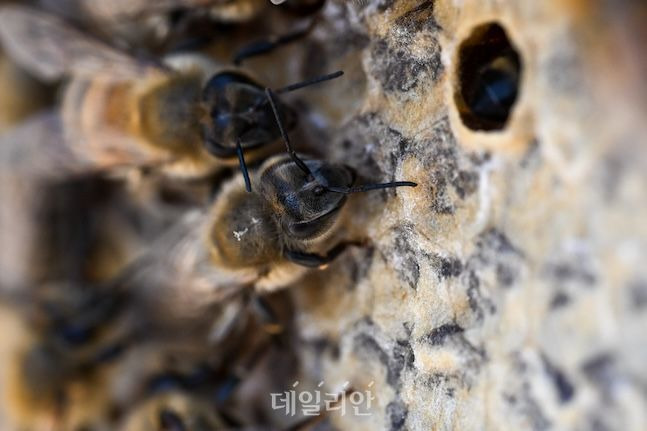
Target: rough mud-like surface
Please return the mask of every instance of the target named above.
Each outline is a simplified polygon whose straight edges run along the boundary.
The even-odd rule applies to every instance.
[[[342,429],[433,430],[642,430],[647,424],[647,270],[644,257],[647,253],[647,162],[644,93],[636,73],[644,65],[630,29],[616,23],[633,3],[566,2],[449,0],[329,2],[325,20],[309,43],[329,55],[315,71],[351,64],[350,78],[326,86],[324,108],[332,113],[349,93],[363,98],[342,115],[329,114],[338,130],[321,130],[321,152],[352,165],[368,180],[415,180],[420,186],[357,197],[361,211],[352,212],[358,234],[372,240],[369,248],[352,250],[323,272],[312,274],[292,289],[296,304],[304,381],[323,382],[331,391],[349,381],[355,390],[370,390],[375,397],[370,416],[331,414],[331,423]],[[476,132],[463,125],[454,102],[457,81],[457,48],[476,26],[494,21],[504,28],[521,58],[523,70],[518,100],[504,129],[496,132]]]

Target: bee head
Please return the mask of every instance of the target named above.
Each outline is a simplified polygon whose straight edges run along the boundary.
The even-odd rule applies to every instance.
[[[280,131],[274,119],[272,110],[265,97],[264,88],[243,73],[236,71],[229,71],[216,74],[207,81],[202,94],[202,102],[206,115],[202,122],[203,141],[206,148],[213,156],[220,158],[231,158],[236,156],[238,142],[243,150],[247,150],[271,143],[280,137]],[[283,121],[288,127],[292,127],[296,121],[296,116],[293,110],[279,102],[279,109]]]
[[[349,188],[355,180],[355,174],[351,169],[343,165],[331,163],[321,160],[307,159],[303,161],[310,171],[310,175],[306,174],[292,159],[286,157],[279,161],[269,165],[263,172],[260,179],[261,193],[271,199],[272,205],[279,215],[281,227],[292,238],[303,240],[314,239],[328,231],[337,219],[340,210],[346,202],[346,195],[328,190],[330,188]]]

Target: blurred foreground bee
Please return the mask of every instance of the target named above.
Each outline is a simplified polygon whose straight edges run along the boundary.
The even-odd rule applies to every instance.
[[[225,165],[244,164],[243,150],[249,158],[256,159],[271,151],[270,145],[278,139],[279,133],[263,93],[264,88],[240,69],[223,69],[205,57],[190,55],[172,57],[164,64],[136,60],[70,27],[54,16],[25,7],[8,6],[0,9],[0,38],[14,59],[43,79],[54,79],[68,73],[73,77],[65,91],[62,110],[64,140],[76,156],[84,162],[99,169],[114,169],[120,167],[154,167],[168,175],[176,177],[202,177]],[[276,91],[287,92],[340,76],[341,71],[323,77],[289,86]],[[291,126],[295,123],[295,113],[280,102],[281,117]]]
[[[163,316],[147,316],[144,308],[116,283],[101,285],[55,284],[39,286],[9,298],[9,302],[0,304],[0,321],[8,328],[16,327],[0,349],[2,364],[0,371],[2,417],[13,425],[7,428],[32,431],[45,430],[114,429],[105,427],[115,421],[134,404],[143,399],[156,398],[176,409],[175,394],[192,401],[179,404],[188,410],[177,411],[184,417],[192,411],[209,412],[204,406],[222,386],[229,387],[229,383],[220,384],[219,379],[228,372],[229,361],[235,361],[249,340],[262,339],[263,334],[248,323],[246,309],[234,302],[237,312],[233,315],[224,308],[205,317],[212,330],[198,333],[184,322],[172,321],[155,322]],[[245,326],[245,337],[240,337],[239,327],[241,318]],[[220,333],[216,340],[206,335],[213,331]],[[205,421],[214,415],[207,414]]]
[[[354,171],[345,165],[309,158],[301,158],[294,152],[284,128],[272,92],[268,89],[267,97],[288,150],[288,155],[271,157],[252,175],[257,186],[253,193],[245,193],[245,175],[239,174],[223,186],[213,205],[207,210],[190,213],[150,248],[149,264],[142,264],[142,271],[137,275],[145,279],[136,284],[150,286],[149,290],[171,306],[174,310],[197,307],[210,301],[222,300],[247,285],[255,285],[256,289],[266,291],[285,286],[302,275],[307,268],[323,267],[337,257],[347,246],[355,243],[339,237],[343,210],[349,194],[371,190],[405,186],[416,187],[415,183],[407,181],[353,186],[355,179]]]
[[[30,289],[34,285],[55,280],[62,280],[81,283],[107,281],[117,274],[146,246],[149,239],[155,238],[168,227],[178,214],[199,204],[191,201],[182,201],[172,195],[167,198],[166,184],[158,197],[147,190],[147,182],[137,189],[137,196],[129,192],[124,183],[92,172],[92,168],[78,161],[60,138],[62,126],[56,115],[45,113],[31,119],[0,137],[0,235],[4,243],[0,251],[0,291]]]
[[[109,413],[106,400],[112,391],[110,368],[114,366],[115,361],[129,344],[135,341],[130,327],[132,321],[125,313],[124,296],[110,291],[105,291],[64,284],[49,284],[22,293],[21,301],[12,301],[7,305],[14,309],[10,313],[21,312],[13,318],[21,329],[5,339],[7,349],[2,357],[7,363],[3,364],[2,395],[6,417],[14,424],[10,429],[32,430],[51,429],[78,429],[89,422],[107,420]],[[8,313],[3,309],[3,319]]]
[[[258,16],[267,6],[267,0],[114,0],[109,3],[99,0],[40,0],[40,4],[45,8],[72,17],[87,19],[100,24],[117,25],[117,21],[127,21],[156,14],[175,12],[185,10],[189,12],[208,15],[216,21],[235,23],[248,21]],[[287,3],[284,5],[302,13],[312,12],[321,8],[325,0],[270,0],[275,4]]]
[[[37,3],[47,10],[76,23],[105,39],[122,46],[150,49],[154,52],[161,52],[181,46],[201,44],[213,39],[218,34],[215,30],[219,25],[244,24],[256,19],[265,11],[268,4],[267,0],[119,0],[108,2],[97,0],[41,0]],[[279,9],[294,15],[303,16],[311,15],[321,9],[326,0],[291,0]],[[264,39],[263,46],[276,45],[279,40],[271,37]]]

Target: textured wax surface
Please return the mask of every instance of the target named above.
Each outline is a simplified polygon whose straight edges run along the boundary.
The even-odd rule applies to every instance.
[[[339,129],[327,129],[319,149],[331,158],[353,165],[366,180],[415,180],[419,186],[352,197],[359,209],[348,212],[361,236],[370,238],[371,246],[349,252],[323,272],[310,274],[292,289],[296,305],[304,379],[337,389],[347,380],[358,390],[370,389],[375,398],[370,417],[332,414],[332,422],[341,429],[482,430],[642,430],[647,426],[647,269],[644,263],[647,252],[647,158],[644,93],[639,71],[645,63],[631,28],[620,23],[633,2],[436,0],[330,2],[313,40],[305,48],[304,70],[322,71],[345,66],[346,77],[328,85],[318,101],[328,112],[328,121]],[[475,132],[462,124],[455,102],[458,49],[476,26],[492,22],[501,24],[521,58],[522,72],[518,99],[502,131]]]

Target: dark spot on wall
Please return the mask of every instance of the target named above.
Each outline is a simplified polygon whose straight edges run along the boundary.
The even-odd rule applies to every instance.
[[[397,255],[397,261],[395,265],[396,272],[399,278],[404,282],[408,284],[411,289],[417,289],[420,276],[420,268],[417,256],[415,251],[407,238],[410,233],[410,231],[404,228],[398,228],[395,233],[396,237],[394,242],[393,253]]]
[[[403,369],[412,369],[414,366],[415,356],[411,345],[409,340],[397,340],[392,352],[393,362],[397,363],[397,367],[399,367],[398,376]]]
[[[430,193],[431,201],[430,210],[434,213],[442,215],[450,215],[454,213],[454,207],[452,202],[446,191],[447,181],[443,171],[431,171],[429,177]]]
[[[472,270],[469,274],[467,296],[468,294],[468,303],[470,308],[477,316],[477,320],[482,320],[484,316],[483,310],[479,303],[480,296],[481,297],[479,289],[480,282],[478,278]]]
[[[544,413],[539,404],[530,394],[530,390],[526,388],[524,395],[524,401],[521,408],[521,413],[528,418],[532,430],[539,431],[544,431],[549,429],[553,426]]]
[[[496,306],[489,299],[484,297],[480,288],[480,281],[475,271],[471,270],[467,276],[467,283],[468,287],[466,293],[468,297],[468,303],[471,310],[475,313],[478,320],[482,320],[484,317],[485,310],[492,314],[496,312]]]
[[[458,325],[454,323],[445,324],[432,330],[431,332],[424,337],[425,340],[433,345],[440,345],[444,344],[445,340],[452,335],[457,334],[464,332],[464,329]]]
[[[598,387],[604,397],[608,399],[611,395],[612,386],[616,376],[617,372],[615,368],[615,358],[609,353],[602,353],[587,360],[582,364],[581,369],[584,374],[592,383]]]
[[[340,347],[338,343],[334,343],[331,347],[330,354],[331,354],[331,358],[335,361],[339,360],[341,352],[340,351]]]
[[[600,417],[598,414],[594,414],[589,420],[590,430],[593,431],[611,431],[613,428],[609,426],[606,422],[607,419],[605,418]]]
[[[551,91],[557,94],[563,95],[567,94],[571,97],[582,97],[578,95],[583,89],[583,84],[580,78],[586,72],[582,70],[582,64],[575,47],[571,44],[565,44],[559,49],[555,49],[547,60],[544,69],[547,73],[546,79],[551,83]]]
[[[513,393],[504,393],[503,392],[502,397],[507,404],[511,406],[515,406],[518,402],[518,397]]]
[[[545,273],[548,277],[557,281],[566,282],[566,281],[578,283],[589,286],[596,284],[596,276],[585,266],[584,262],[578,262],[562,261],[560,262],[556,262],[550,263],[545,266]]]
[[[440,267],[440,274],[442,278],[446,278],[455,277],[459,276],[462,272],[463,266],[460,260],[455,258],[441,258]]]
[[[498,284],[502,287],[507,288],[512,286],[515,282],[518,276],[515,269],[511,266],[503,262],[499,262],[496,266],[496,276]]]
[[[373,112],[357,116],[343,127],[340,135],[344,138],[335,145],[343,151],[336,151],[338,160],[344,163],[352,162],[352,166],[357,169],[360,176],[357,181],[364,180],[368,182],[395,180],[395,174],[401,162],[410,151],[407,147],[409,143],[401,133],[393,128],[386,125],[379,115]],[[387,195],[396,193],[396,189],[384,190]],[[351,144],[349,148],[344,148],[343,141],[347,141]]]
[[[520,166],[523,168],[528,168],[533,162],[536,166],[536,161],[540,159],[539,142],[539,138],[533,138],[528,145],[526,151],[520,161]]]
[[[427,80],[432,83],[436,81],[442,72],[443,68],[440,55],[440,47],[437,43],[428,49],[428,56],[421,58],[414,56],[405,44],[394,48],[385,39],[375,41],[371,50],[372,59],[371,72],[380,83],[386,92],[408,92],[416,88],[422,81]]]
[[[474,172],[467,171],[461,170],[452,181],[452,185],[453,185],[459,197],[463,199],[472,194],[476,191],[478,187],[479,179],[478,173]]]
[[[369,354],[371,358],[377,358],[379,362],[383,364],[388,366],[389,358],[387,354],[378,343],[371,335],[364,333],[360,333],[354,337],[354,343],[355,350],[359,351],[363,351]]]
[[[396,431],[404,429],[408,413],[408,409],[402,400],[398,399],[391,402],[386,406],[386,415],[388,419],[388,424],[387,428],[391,431]]]
[[[466,267],[472,271],[479,278],[483,278],[490,279],[489,274],[491,274],[495,277],[497,286],[508,288],[519,284],[518,281],[522,273],[524,262],[524,256],[522,251],[516,247],[504,233],[495,228],[491,228],[479,236],[476,245],[476,250],[469,258],[466,263]]]
[[[621,183],[622,177],[628,169],[628,164],[626,158],[626,154],[631,154],[631,151],[614,151],[605,155],[601,163],[600,176],[600,181],[601,185],[600,190],[602,193],[603,199],[609,203],[613,203],[617,196],[618,188]]]
[[[491,228],[482,235],[477,244],[479,247],[488,248],[500,253],[512,253],[523,257],[523,254],[517,247],[513,245],[509,238],[502,232],[495,228]]]
[[[628,291],[630,295],[632,306],[637,310],[641,310],[647,307],[647,280],[641,279],[637,279],[630,282],[628,287]]]
[[[371,359],[376,359],[387,368],[386,379],[388,384],[399,391],[401,384],[401,374],[404,369],[412,367],[414,359],[414,353],[408,341],[397,341],[393,347],[390,356],[372,335],[365,333],[361,333],[355,336],[354,341],[355,350],[363,352]]]
[[[542,354],[541,356],[545,371],[554,384],[560,403],[566,403],[572,399],[575,392],[575,388],[565,374],[554,364],[550,361],[546,355]]]
[[[567,306],[571,301],[571,300],[570,296],[563,292],[559,292],[555,294],[551,300],[550,305],[550,309],[554,310]]]

